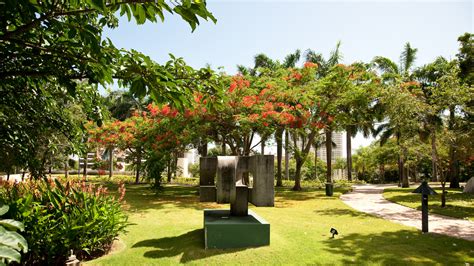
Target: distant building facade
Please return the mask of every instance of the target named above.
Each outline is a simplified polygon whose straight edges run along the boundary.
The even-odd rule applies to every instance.
[[[332,153],[331,160],[334,164],[336,160],[343,157],[343,132],[333,132],[332,135],[332,141],[337,145],[332,147]],[[321,145],[317,150],[317,154],[318,158],[326,162],[326,148],[325,144]],[[314,149],[313,147],[313,151],[314,153]]]

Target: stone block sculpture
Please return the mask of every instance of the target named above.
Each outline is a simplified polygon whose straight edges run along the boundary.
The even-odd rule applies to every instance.
[[[274,206],[274,155],[256,155],[254,156],[233,156],[201,157],[200,162],[200,201],[205,202],[230,203],[230,210],[204,210],[204,236],[206,248],[235,248],[270,245],[270,224],[247,208],[249,201],[257,207],[264,206]],[[251,185],[249,178],[250,174],[253,178]]]
[[[274,206],[274,155],[255,155],[253,156],[230,156],[200,157],[200,201],[204,202],[231,203],[231,207],[235,201],[244,197],[249,202],[258,207],[269,207]],[[249,174],[253,175],[253,185],[249,186]],[[236,192],[237,188],[239,192]]]

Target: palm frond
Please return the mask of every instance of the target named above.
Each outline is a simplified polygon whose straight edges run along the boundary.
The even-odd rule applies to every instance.
[[[408,41],[405,45],[404,49],[400,57],[401,70],[403,70],[404,74],[404,75],[408,75],[408,73],[410,69],[413,65],[416,59],[417,48],[412,48],[409,42]]]
[[[298,48],[294,53],[288,54],[285,58],[282,65],[283,65],[284,68],[295,67],[296,63],[300,60],[301,54],[301,52]]]
[[[397,66],[394,62],[389,59],[385,57],[380,56],[376,56],[372,61],[372,65],[377,69],[384,73],[388,73],[395,74],[399,73],[399,70]]]
[[[373,137],[376,137],[383,132],[387,131],[389,128],[390,124],[389,123],[385,123],[380,125],[373,131]]]
[[[380,137],[380,146],[382,146],[386,144],[389,139],[393,136],[395,132],[394,128],[388,128],[387,130],[383,131],[383,132]]]
[[[240,74],[245,75],[249,75],[250,73],[250,69],[242,65],[237,65],[237,70]]]
[[[323,57],[321,53],[317,53],[314,51],[310,49],[309,49],[305,51],[304,56],[307,62],[310,62],[315,63],[321,66],[326,65],[326,62]]]
[[[256,69],[260,67],[265,68],[273,69],[276,65],[276,63],[269,57],[265,54],[263,53],[259,53],[261,54],[257,54],[254,58],[254,69]]]
[[[339,40],[336,45],[336,47],[332,52],[331,50],[330,56],[327,62],[329,68],[337,64],[341,61],[343,57],[341,53],[340,54],[340,49],[341,43]]]

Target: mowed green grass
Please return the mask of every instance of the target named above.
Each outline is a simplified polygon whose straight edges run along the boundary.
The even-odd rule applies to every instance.
[[[128,233],[120,237],[125,247],[105,256],[86,263],[88,265],[173,265],[181,263],[205,265],[241,264],[246,265],[273,265],[277,264],[292,265],[298,264],[335,265],[355,264],[372,265],[435,264],[461,265],[474,263],[474,242],[467,241],[434,234],[423,235],[416,230],[355,211],[347,206],[338,198],[343,190],[337,190],[334,197],[326,197],[323,190],[309,190],[301,192],[294,192],[287,188],[277,189],[275,207],[251,208],[271,224],[271,246],[254,248],[205,250],[203,234],[203,208],[229,208],[229,205],[199,202],[196,187],[168,186],[158,193],[148,188],[149,185],[141,185],[127,185],[127,207],[132,225],[128,227]],[[340,232],[333,240],[329,232],[332,226]],[[113,183],[108,184],[113,187]]]
[[[472,194],[462,193],[462,189],[451,189],[447,188],[446,207],[441,208],[441,195],[442,191],[440,187],[433,186],[438,195],[429,196],[428,202],[429,210],[430,212],[447,216],[474,221],[474,195]],[[383,195],[385,199],[415,209],[421,210],[421,195],[413,193],[412,192],[416,187],[410,188],[391,188],[385,189]]]

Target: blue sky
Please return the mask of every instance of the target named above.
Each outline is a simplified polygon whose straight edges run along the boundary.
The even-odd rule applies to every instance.
[[[399,55],[405,43],[410,42],[418,51],[416,65],[424,65],[440,55],[453,60],[458,49],[457,37],[466,32],[473,32],[473,1],[291,1],[247,1],[208,0],[208,8],[218,20],[216,24],[204,21],[192,34],[190,27],[177,16],[167,16],[164,23],[148,23],[139,26],[122,18],[118,28],[106,31],[105,36],[111,38],[117,47],[137,50],[146,54],[159,63],[169,60],[168,53],[184,58],[187,63],[196,68],[209,64],[214,68],[223,67],[226,72],[231,74],[235,73],[237,64],[252,66],[253,56],[262,52],[274,59],[282,60],[287,54],[299,49],[303,51],[310,48],[327,56],[339,40],[342,44],[341,48],[344,63],[351,63],[355,61],[369,61],[375,56],[382,55],[398,62]],[[358,136],[354,142],[356,148],[369,142]]]
[[[135,23],[122,20],[117,29],[107,31],[105,35],[113,40],[116,46],[129,49],[135,49],[148,55],[158,62],[167,61],[169,52],[181,57],[194,67],[201,67],[208,63],[215,68],[223,66],[228,73],[235,73],[235,64],[251,65],[255,54],[263,52],[275,59],[283,59],[285,55],[297,49],[305,50],[309,48],[327,55],[334,47],[339,39],[342,43],[342,50],[345,64],[360,60],[369,62],[374,56],[382,55],[397,61],[403,45],[408,41],[418,49],[418,65],[427,63],[440,55],[453,59],[458,49],[457,37],[465,32],[473,32],[473,1],[333,1],[208,1],[208,7],[218,20],[216,24],[204,21],[192,34],[190,27],[177,16],[167,16],[164,23],[147,23],[138,27]]]

